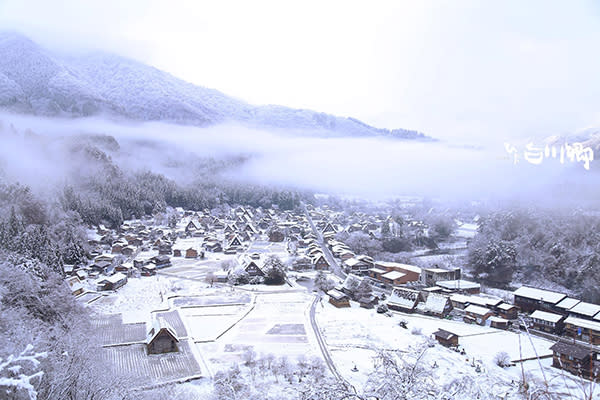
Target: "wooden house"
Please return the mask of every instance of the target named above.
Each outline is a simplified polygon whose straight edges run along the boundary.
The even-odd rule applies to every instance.
[[[173,249],[173,256],[176,257],[181,257],[182,255],[182,250],[180,249]]]
[[[206,242],[204,245],[204,246],[207,251],[216,252],[221,252],[223,251],[221,243],[217,242]]]
[[[82,284],[80,279],[76,276],[72,276],[66,279],[70,287],[71,291],[71,292],[74,296],[78,296],[84,292],[84,288]]]
[[[536,310],[548,311],[549,312],[557,311],[556,307],[561,301],[567,297],[565,294],[531,287],[523,286],[514,291],[514,304],[520,308],[524,312],[530,313]]]
[[[326,293],[329,297],[329,302],[336,307],[340,308],[345,307],[350,307],[349,298],[346,294],[342,292],[335,289],[332,289]]]
[[[203,228],[199,221],[193,220],[192,220],[187,224],[185,229],[186,233],[191,234],[197,231],[199,231],[203,230]]]
[[[389,286],[397,286],[402,284],[406,282],[405,281],[406,274],[402,272],[394,270],[393,270],[380,275],[380,277],[381,281],[385,284]]]
[[[481,289],[481,285],[479,283],[458,279],[460,280],[438,281],[437,280],[436,285],[444,289],[448,292],[463,293],[471,294],[475,295],[480,293]]]
[[[439,330],[433,333],[435,339],[442,345],[446,347],[457,347],[458,345],[458,335],[443,329],[437,329]]]
[[[172,245],[167,243],[161,243],[158,247],[158,251],[159,255],[171,255],[172,253]]]
[[[507,329],[508,329],[511,323],[509,320],[500,317],[494,316],[490,316],[486,321],[486,325],[488,325],[493,328],[506,330]]]
[[[239,235],[234,235],[232,239],[230,241],[228,245],[228,247],[241,247],[242,245],[242,240],[237,236]]]
[[[420,276],[422,283],[426,286],[436,286],[438,281],[461,280],[461,269],[457,268],[449,270],[438,268],[423,268]]]
[[[327,261],[322,253],[321,253],[319,254],[313,258],[313,264],[315,269],[320,270],[327,270],[331,267]]]
[[[518,307],[514,305],[506,303],[503,302],[497,306],[497,312],[499,316],[506,319],[511,320],[517,319],[518,315]]]
[[[403,288],[394,288],[391,293],[387,300],[387,305],[389,309],[393,310],[407,313],[411,313],[415,311],[417,304],[423,300],[421,295],[419,291]]]
[[[266,275],[265,274],[262,268],[259,264],[259,261],[252,260],[248,260],[244,266],[244,270],[247,272],[250,277],[260,276],[264,277]]]
[[[371,295],[369,296],[360,298],[358,300],[360,307],[368,309],[372,309],[377,304],[379,300],[376,296]]]
[[[161,354],[171,352],[177,352],[179,340],[178,339],[175,331],[164,318],[159,317],[154,319],[147,327],[146,346],[148,354]]]
[[[564,325],[565,316],[561,314],[558,314],[537,310],[531,314],[532,328],[541,331],[549,333],[558,334],[562,332]]]
[[[155,264],[157,269],[163,268],[171,266],[170,256],[166,255],[159,255],[151,258],[150,261],[151,262]]]
[[[464,309],[466,316],[471,318],[474,322],[480,325],[485,325],[486,321],[489,317],[493,316],[493,311],[487,308],[471,304]]]
[[[591,343],[595,345],[600,345],[600,322],[569,316],[564,321],[565,330],[568,336],[581,340],[587,343]]]
[[[393,262],[380,261],[376,261],[372,267],[385,270],[387,272],[396,271],[404,274],[404,275],[397,284],[404,284],[410,282],[414,282],[419,281],[422,272],[421,268],[416,266],[405,264]]]
[[[575,317],[585,319],[594,319],[594,317],[600,313],[600,305],[584,302],[580,302],[573,307],[569,309],[568,314]]]
[[[597,379],[599,371],[597,361],[597,351],[589,346],[567,341],[559,341],[550,348],[553,352],[553,360],[552,365],[553,367],[565,370],[577,376],[582,376],[588,378],[593,377]]]
[[[156,265],[152,263],[151,263],[144,265],[140,268],[142,277],[143,276],[152,276],[156,275]]]
[[[452,309],[451,303],[448,297],[440,294],[433,293],[429,293],[425,301],[417,305],[416,310],[422,314],[435,316],[441,318],[447,316]]]
[[[185,256],[185,258],[197,258],[198,256],[198,252],[196,249],[192,248],[188,248],[186,251]]]
[[[119,272],[111,276],[100,278],[96,281],[97,290],[101,291],[110,290],[115,290],[123,286],[127,283],[127,276]]]
[[[566,297],[555,306],[556,312],[560,313],[564,315],[568,315],[570,310],[582,301],[579,300],[574,298],[568,297]]]

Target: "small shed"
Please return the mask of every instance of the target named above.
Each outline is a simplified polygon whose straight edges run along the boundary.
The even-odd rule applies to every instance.
[[[198,252],[196,249],[192,248],[188,248],[186,251],[185,256],[185,258],[197,258],[198,256]]]
[[[147,328],[146,345],[148,354],[160,354],[170,352],[178,352],[178,344],[179,340],[177,339],[175,331],[164,318],[159,317],[152,320],[150,324],[148,324]]]
[[[446,347],[453,347],[458,346],[458,335],[440,328],[439,330],[433,333],[434,336],[437,341],[441,344]]]
[[[347,295],[342,292],[335,289],[332,289],[326,293],[329,297],[329,302],[333,305],[339,308],[346,307],[350,307],[349,298]]]

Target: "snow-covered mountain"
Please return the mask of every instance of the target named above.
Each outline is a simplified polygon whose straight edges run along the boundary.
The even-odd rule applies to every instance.
[[[203,126],[228,122],[238,123],[251,127],[275,129],[293,133],[301,132],[329,136],[385,136],[409,139],[433,140],[421,133],[402,129],[392,130],[375,128],[356,119],[340,117],[313,111],[272,105],[255,106],[228,96],[216,90],[193,85],[157,69],[123,57],[102,53],[82,55],[60,55],[42,47],[24,36],[14,32],[0,32],[0,108],[7,110],[37,115],[78,117],[105,114],[146,121],[162,121]]]

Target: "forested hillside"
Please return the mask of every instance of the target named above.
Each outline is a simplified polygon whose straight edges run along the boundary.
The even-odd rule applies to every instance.
[[[469,246],[469,263],[476,277],[494,285],[508,285],[512,282],[566,290],[585,300],[600,303],[600,218],[596,215],[578,210],[511,209],[491,212],[480,219],[478,233]]]

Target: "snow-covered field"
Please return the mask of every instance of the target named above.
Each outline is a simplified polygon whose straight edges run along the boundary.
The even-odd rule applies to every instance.
[[[357,387],[363,387],[374,370],[374,358],[380,349],[394,352],[402,358],[402,354],[410,354],[411,350],[428,343],[435,343],[434,347],[427,347],[423,357],[419,362],[433,373],[436,383],[444,385],[461,376],[468,376],[474,379],[480,387],[499,395],[515,388],[516,382],[521,379],[521,364],[503,369],[494,364],[494,358],[497,353],[503,351],[507,352],[512,361],[535,357],[535,350],[539,356],[547,356],[553,354],[549,349],[553,343],[543,339],[501,330],[431,317],[394,313],[389,317],[371,310],[359,308],[357,303],[351,302],[352,307],[339,309],[324,301],[324,307],[317,307],[317,320],[321,328],[338,371],[344,378]],[[527,375],[541,383],[544,373],[547,379],[558,386],[561,392],[581,393],[581,385],[576,378],[551,367],[551,358],[541,360],[543,373],[537,360],[523,362],[523,370]],[[432,338],[432,333],[441,328],[459,335],[459,344],[465,351],[464,355],[439,345]],[[407,330],[397,324],[402,320],[407,321]]]

